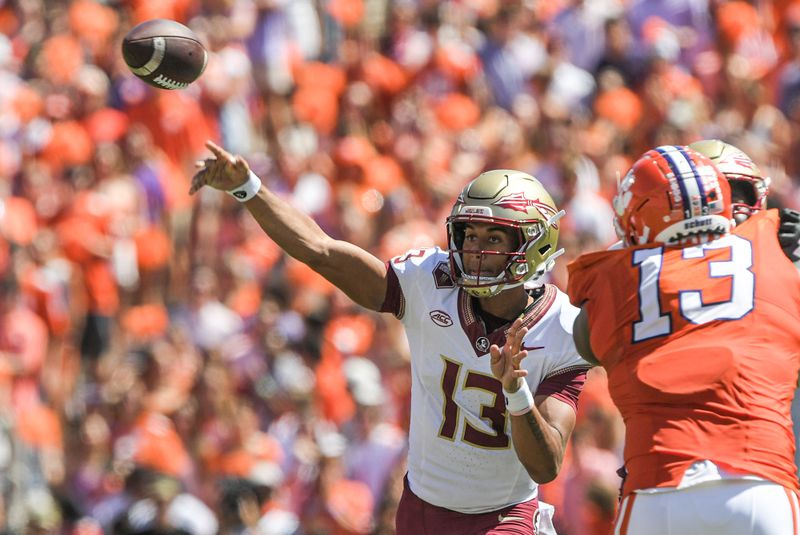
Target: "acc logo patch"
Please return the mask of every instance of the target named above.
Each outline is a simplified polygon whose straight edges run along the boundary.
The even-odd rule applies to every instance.
[[[448,327],[453,325],[453,321],[450,315],[443,311],[439,310],[434,310],[429,313],[431,320],[437,325],[441,327]]]

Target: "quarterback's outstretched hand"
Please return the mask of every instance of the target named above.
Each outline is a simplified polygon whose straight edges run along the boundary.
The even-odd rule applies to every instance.
[[[205,159],[196,163],[199,170],[193,177],[189,193],[193,194],[206,185],[219,190],[228,191],[233,190],[247,181],[250,170],[246,160],[241,156],[231,154],[211,141],[207,141],[206,146],[213,153],[213,157]]]
[[[504,389],[510,393],[516,392],[520,387],[524,377],[528,374],[527,370],[520,369],[520,362],[528,355],[526,350],[520,350],[523,338],[528,332],[527,328],[522,327],[522,320],[518,317],[507,332],[506,342],[502,348],[494,344],[490,347],[491,362],[491,369],[495,378],[502,382]]]

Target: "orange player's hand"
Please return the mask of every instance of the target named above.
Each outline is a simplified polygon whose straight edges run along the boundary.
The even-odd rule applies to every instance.
[[[233,190],[247,181],[250,170],[246,160],[238,155],[232,155],[211,141],[207,141],[206,146],[214,156],[195,163],[199,169],[192,179],[189,193],[193,194],[204,186],[209,186],[215,189],[226,191]]]

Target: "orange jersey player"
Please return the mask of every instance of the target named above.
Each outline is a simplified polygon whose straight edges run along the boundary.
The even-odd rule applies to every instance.
[[[570,265],[569,294],[572,302],[582,307],[573,331],[578,349],[587,360],[598,362],[608,371],[610,392],[626,423],[625,462],[628,472],[615,533],[658,535],[799,534],[800,524],[790,406],[800,367],[800,275],[783,252],[777,237],[780,221],[776,210],[761,211],[732,231],[730,185],[709,159],[687,147],[662,146],[645,153],[626,175],[614,200],[615,224],[624,248],[582,255]]]
[[[737,225],[743,224],[754,214],[766,208],[771,180],[769,176],[763,175],[760,169],[748,155],[735,146],[717,139],[705,139],[692,143],[689,147],[708,157],[723,174],[731,186],[732,215]],[[787,208],[779,209],[781,225],[778,230],[778,238],[785,255],[800,269],[800,212]],[[796,389],[792,409],[795,443],[800,442],[800,409],[800,389]],[[800,462],[800,456],[795,451],[795,463]]]

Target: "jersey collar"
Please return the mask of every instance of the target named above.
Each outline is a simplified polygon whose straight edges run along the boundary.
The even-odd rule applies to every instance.
[[[491,344],[504,345],[506,338],[506,334],[512,322],[508,322],[491,332],[487,332],[474,307],[472,297],[462,289],[459,289],[458,300],[458,310],[461,326],[478,358],[488,354]],[[532,305],[527,307],[523,316],[523,326],[530,330],[546,313],[552,305],[557,295],[557,290],[555,286],[550,284],[545,284],[543,294]]]

